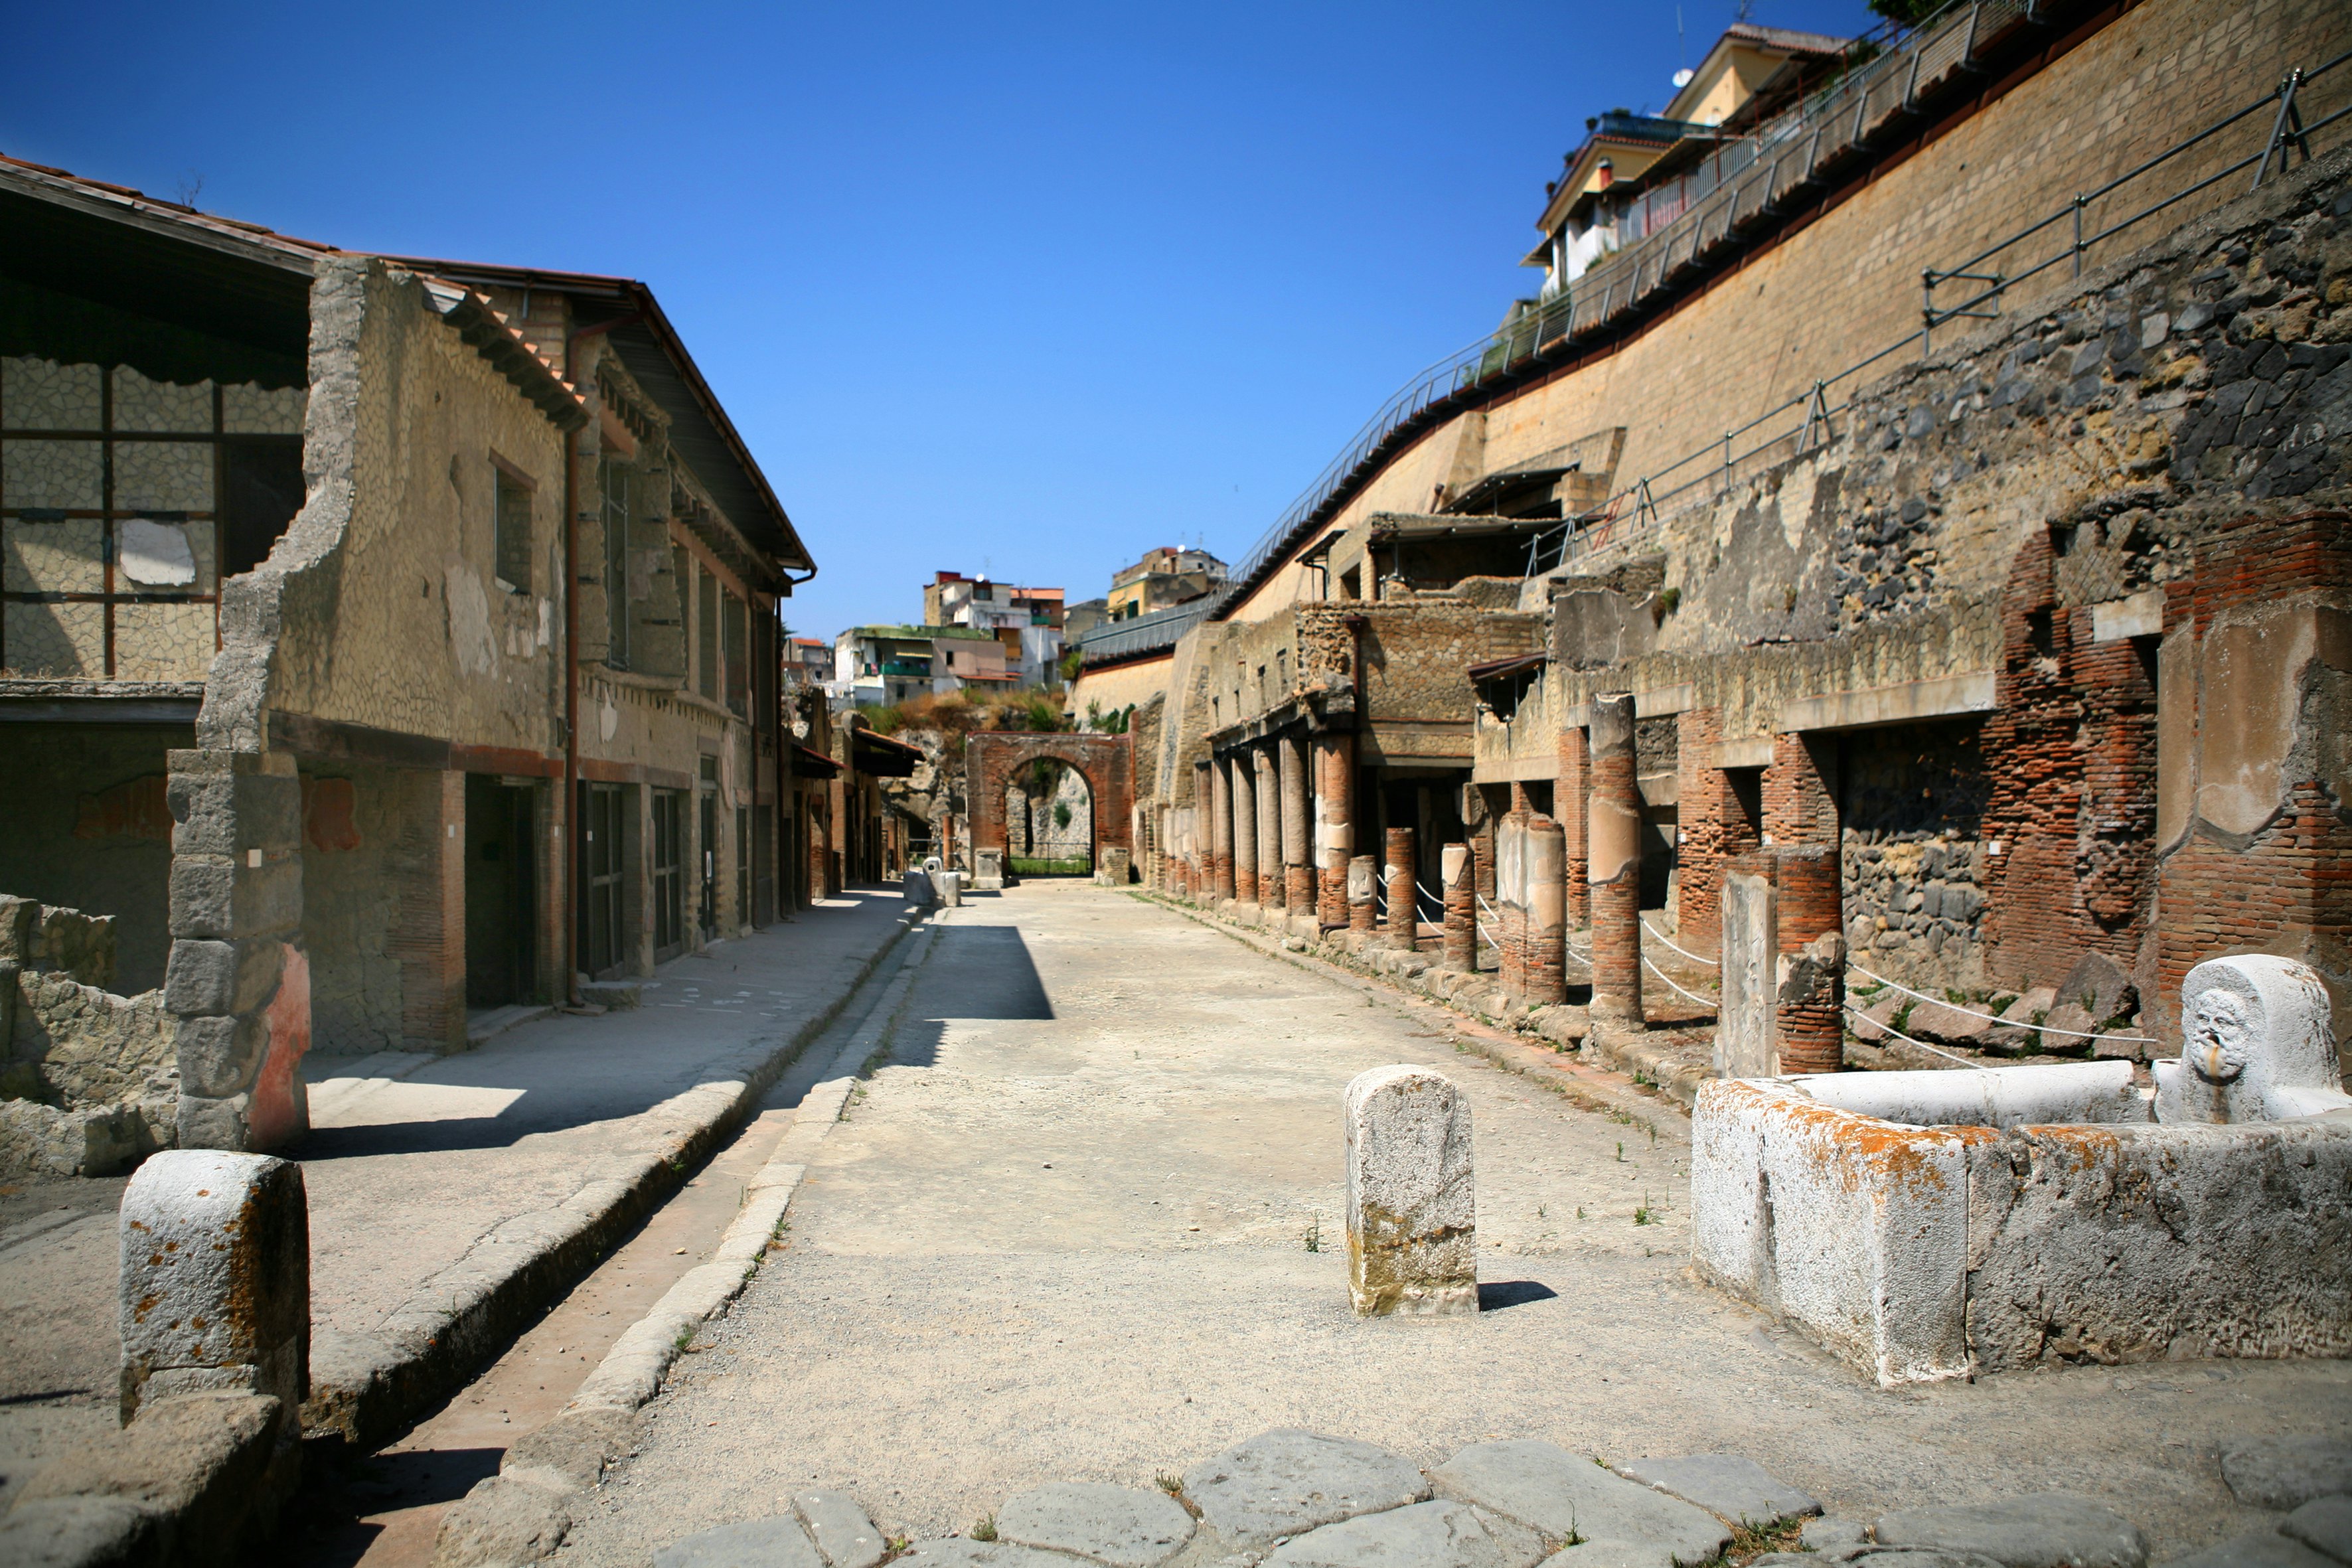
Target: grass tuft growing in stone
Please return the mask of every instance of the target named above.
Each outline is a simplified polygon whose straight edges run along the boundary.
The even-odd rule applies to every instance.
[[[975,1542],[992,1542],[999,1539],[994,1514],[984,1517],[973,1525],[970,1532],[970,1538]]]

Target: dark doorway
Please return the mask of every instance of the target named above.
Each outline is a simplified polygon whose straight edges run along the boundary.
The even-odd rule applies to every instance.
[[[586,969],[593,979],[609,979],[620,973],[625,956],[623,931],[625,902],[625,788],[619,785],[583,784],[583,837],[581,847],[582,883],[584,893],[581,907],[579,940]]]
[[[684,790],[656,790],[652,792],[653,867],[656,961],[665,961],[683,952],[685,937],[683,896],[685,807]]]
[[[509,785],[489,775],[468,774],[466,782],[466,886],[467,1000],[470,1007],[498,1007],[536,999],[534,789]]]
[[[705,942],[715,940],[718,934],[716,897],[718,888],[716,853],[718,840],[719,807],[715,790],[707,788],[699,792],[698,843],[701,880],[698,905],[698,923]]]

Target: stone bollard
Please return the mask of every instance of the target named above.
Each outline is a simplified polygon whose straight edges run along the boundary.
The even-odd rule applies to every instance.
[[[1369,937],[1375,931],[1377,907],[1375,894],[1379,868],[1373,857],[1368,855],[1350,858],[1348,877],[1349,925],[1351,931]]]
[[[1442,851],[1444,907],[1443,961],[1446,968],[1465,973],[1475,973],[1476,965],[1476,896],[1473,861],[1468,844],[1457,843],[1444,846]]]
[[[279,1400],[281,1429],[289,1442],[299,1434],[299,1409],[307,1392],[310,1316],[307,1207],[301,1167],[273,1157],[215,1151],[167,1151],[143,1163],[125,1189],[119,1213],[120,1263],[121,1418],[126,1426],[144,1405],[175,1394],[220,1392],[259,1394]]]
[[[963,873],[950,870],[940,873],[935,879],[940,894],[940,900],[942,906],[948,908],[957,908],[961,906],[961,896],[963,881]]]
[[[1094,880],[1097,886],[1124,888],[1129,884],[1131,867],[1131,851],[1122,845],[1099,848],[1097,853]]]
[[[975,848],[974,853],[975,869],[971,886],[979,890],[1000,890],[1005,886],[1004,866],[1006,858],[1002,850],[992,848]]]
[[[926,909],[931,904],[933,897],[931,878],[922,870],[909,869],[903,874],[903,899],[913,909]]]
[[[1399,1065],[1370,1069],[1352,1079],[1345,1092],[1346,1211],[1351,1300],[1359,1316],[1474,1314],[1478,1310],[1471,1108],[1448,1079],[1429,1069]]]
[[[1418,910],[1415,885],[1414,830],[1409,827],[1387,829],[1385,879],[1388,901],[1388,935],[1390,946],[1410,952],[1417,947]]]

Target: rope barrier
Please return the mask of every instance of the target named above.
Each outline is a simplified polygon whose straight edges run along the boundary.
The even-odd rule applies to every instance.
[[[1674,952],[1696,963],[1713,968],[1719,968],[1717,961],[1706,958],[1681,948],[1648,924],[1645,920],[1641,922],[1643,931]]]
[[[2103,1035],[2095,1031],[2077,1031],[2004,1018],[1957,1005],[1944,999],[1927,994],[1875,974],[1848,959],[1847,968],[1880,984],[1920,1000],[1932,1003],[1965,1016],[2008,1026],[2030,1029],[2037,1032],[2085,1039],[2105,1038],[2134,1043],[2161,1044],[2154,1038],[2124,1035]]]
[[[1650,969],[1651,973],[1675,991],[1690,1000],[1710,1009],[1719,1009],[1719,1003],[1716,1000],[1697,995],[1676,984],[1644,955],[1642,961],[1644,966]]]
[[[1886,1033],[1929,1052],[1978,1070],[1991,1071],[1984,1064],[1910,1037],[1888,1024],[1881,1024],[1865,1016],[1847,1004],[1844,1010],[1853,1019],[1869,1023]]]

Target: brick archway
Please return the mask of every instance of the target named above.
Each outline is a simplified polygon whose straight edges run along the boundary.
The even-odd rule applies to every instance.
[[[971,843],[976,850],[1008,848],[1003,801],[1007,787],[1022,770],[1037,760],[1055,760],[1079,773],[1092,797],[1094,850],[1098,867],[1105,848],[1131,851],[1132,760],[1129,736],[993,731],[975,732],[967,738],[965,758]]]

